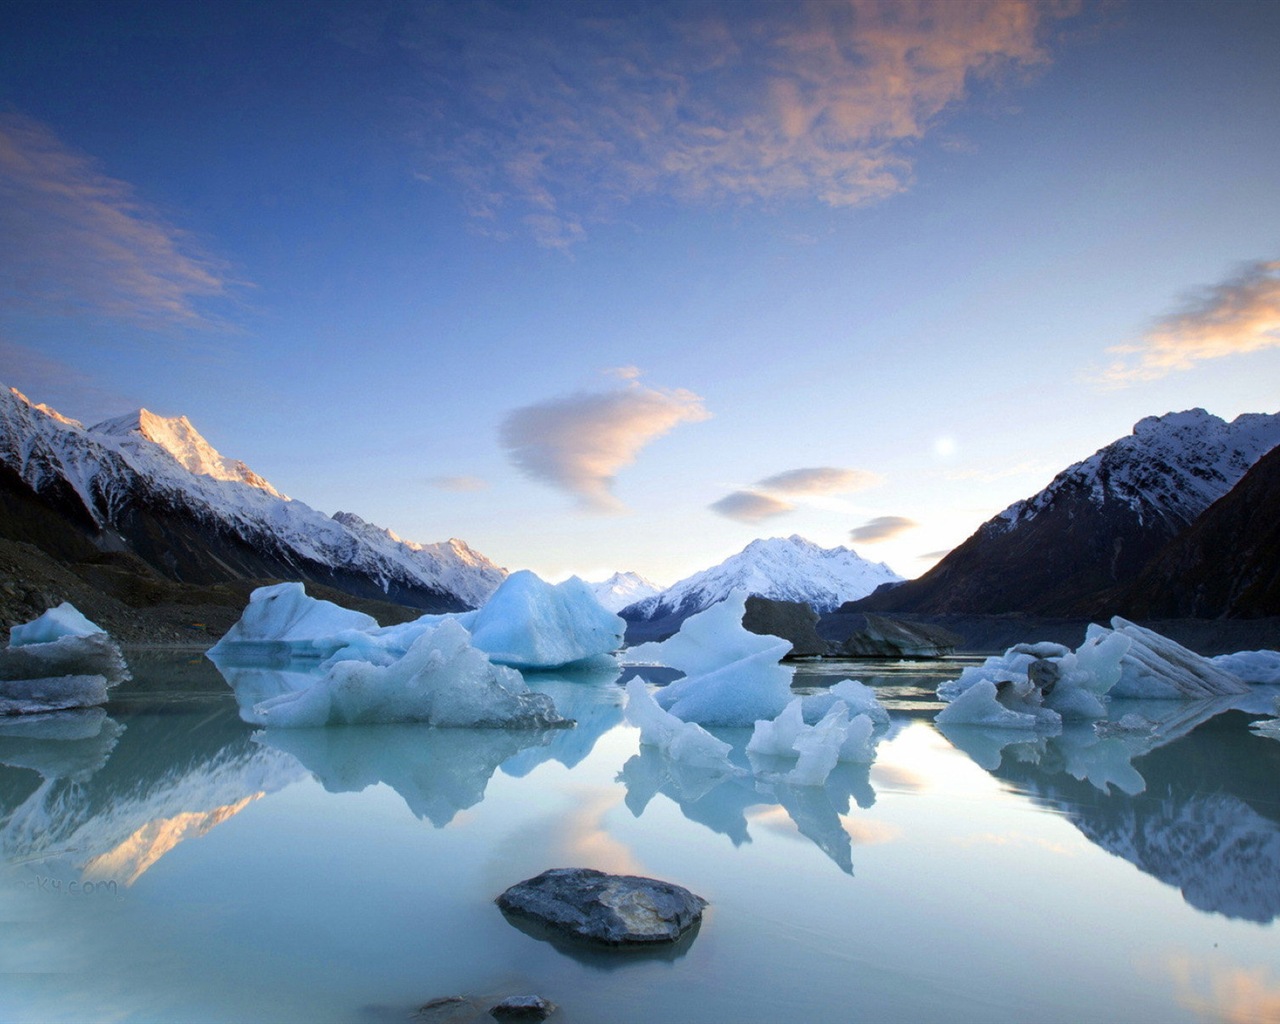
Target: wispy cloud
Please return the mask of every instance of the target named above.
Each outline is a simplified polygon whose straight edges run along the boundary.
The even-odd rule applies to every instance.
[[[463,183],[472,213],[492,222],[513,208],[543,245],[565,249],[584,235],[584,221],[645,195],[691,202],[818,201],[837,208],[877,200],[907,188],[913,174],[913,149],[979,82],[1048,62],[1044,38],[1051,23],[1074,7],[1027,0],[865,0],[780,4],[741,0],[730,7],[687,4],[594,7],[588,12],[575,5],[432,4],[398,35],[397,46],[416,55],[425,79],[419,129],[428,163]]]
[[[1161,378],[1172,372],[1189,370],[1204,361],[1280,347],[1280,260],[1247,263],[1231,278],[1190,295],[1179,310],[1157,320],[1137,344],[1118,346],[1107,350],[1120,357],[1102,372],[1102,382],[1116,387]]]
[[[459,493],[468,492],[477,492],[487,489],[489,485],[487,481],[479,477],[467,475],[456,475],[452,476],[438,476],[429,478],[427,482],[430,486],[443,491]]]
[[[767,491],[789,494],[807,494],[844,493],[876,485],[882,482],[882,478],[877,474],[861,470],[830,467],[796,469],[773,475],[758,482],[756,486]]]
[[[701,421],[709,417],[700,397],[688,391],[651,388],[634,381],[627,386],[603,392],[583,392],[517,409],[508,415],[500,427],[500,439],[514,464],[528,477],[573,494],[586,511],[615,512],[624,508],[612,491],[617,472],[634,461],[643,447],[682,423]]]
[[[795,506],[789,502],[767,494],[746,490],[733,492],[711,504],[709,508],[721,515],[748,524],[755,524],[784,514],[794,510]]]
[[[89,157],[64,144],[46,125],[21,115],[0,112],[0,306],[65,314],[89,312],[147,327],[209,327],[214,323],[200,303],[227,294],[226,268],[198,248],[190,237],[139,200],[130,184],[103,174]]]
[[[918,525],[914,520],[899,516],[882,516],[870,520],[862,526],[851,529],[849,535],[852,541],[864,543],[877,543],[896,537],[914,528]]]
[[[809,467],[785,471],[765,478],[747,488],[735,491],[711,504],[709,508],[719,514],[744,523],[753,524],[780,516],[795,510],[797,506],[794,500],[812,496],[845,493],[879,485],[884,479],[878,474],[862,470],[833,467]]]

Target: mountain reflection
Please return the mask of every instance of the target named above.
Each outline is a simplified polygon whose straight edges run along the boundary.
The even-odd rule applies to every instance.
[[[847,874],[853,874],[851,838],[840,818],[849,813],[851,800],[864,809],[874,804],[875,794],[869,780],[870,764],[838,763],[823,786],[795,786],[748,772],[729,776],[672,759],[655,747],[644,746],[626,762],[618,776],[627,789],[626,805],[638,819],[659,792],[676,803],[685,817],[729,838],[735,846],[749,841],[748,816],[758,817],[760,809],[776,805],[786,812],[801,835],[809,839]],[[751,735],[740,730],[717,730],[717,735],[734,745],[733,760],[745,762],[745,746]]]
[[[0,722],[0,855],[8,862],[57,864],[88,879],[104,879],[128,886],[182,839],[203,834],[254,799],[304,776],[293,759],[253,743],[233,707],[222,705],[211,711],[203,706],[198,713],[153,713],[130,715],[125,726],[98,708]]]
[[[961,726],[943,730],[949,740],[996,776],[1069,819],[1087,839],[1182,893],[1183,898],[1197,909],[1261,923],[1272,922],[1280,913],[1280,807],[1276,800],[1276,780],[1280,778],[1280,744],[1250,733],[1245,714],[1206,703],[1166,702],[1170,705],[1152,733],[1096,732],[1089,726],[1076,726],[1054,737],[1013,737],[1006,731]]]

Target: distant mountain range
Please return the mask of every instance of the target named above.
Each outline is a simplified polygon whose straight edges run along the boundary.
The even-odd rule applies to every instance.
[[[426,545],[409,542],[348,512],[330,517],[284,495],[242,463],[220,455],[184,417],[166,419],[144,410],[88,428],[30,400],[14,389],[0,387],[0,537],[33,544],[63,561],[82,561],[109,554],[133,555],[161,576],[180,583],[204,585],[233,580],[280,578],[327,585],[357,597],[385,600],[429,611],[461,610],[482,604],[508,573],[458,539]]]
[[[1278,615],[1276,503],[1278,465],[1264,456],[1280,443],[1280,414],[1245,414],[1229,423],[1200,409],[1144,419],[1126,436],[1063,471],[1043,491],[1000,512],[920,579],[885,588],[850,606],[851,610],[925,613],[1006,614],[1091,617],[1110,614],[1213,617]]]
[[[588,586],[602,606],[615,613],[629,605],[662,592],[663,588],[635,572],[617,572],[606,580],[598,582],[587,582]]]
[[[629,642],[675,633],[683,619],[726,598],[733,590],[742,589],[759,597],[808,603],[819,613],[832,610],[846,602],[871,593],[884,583],[900,582],[903,578],[881,563],[869,562],[847,547],[825,549],[797,535],[786,538],[759,539],[750,543],[742,551],[715,566],[683,579],[664,591],[623,608],[619,613],[628,623]]]

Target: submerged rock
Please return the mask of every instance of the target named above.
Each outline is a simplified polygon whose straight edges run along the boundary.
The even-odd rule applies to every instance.
[[[492,1017],[500,1021],[542,1021],[549,1017],[557,1008],[555,1004],[537,995],[527,995],[518,997],[510,997],[492,1007],[489,1012]]]
[[[910,622],[865,612],[863,628],[852,633],[839,647],[840,653],[853,657],[916,658],[936,658],[950,655],[964,641],[962,636],[939,626],[916,622]]]
[[[611,875],[592,869],[566,868],[550,870],[512,886],[495,900],[506,915],[531,919],[567,937],[605,946],[631,947],[674,942],[699,922],[707,901],[676,884],[638,876]]]

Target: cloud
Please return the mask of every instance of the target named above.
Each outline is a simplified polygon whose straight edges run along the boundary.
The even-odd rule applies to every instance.
[[[881,516],[871,520],[862,526],[850,530],[850,539],[856,542],[869,543],[875,543],[887,540],[900,535],[914,528],[918,525],[915,521],[905,517],[897,516]]]
[[[786,501],[767,494],[745,490],[733,492],[708,506],[712,510],[723,516],[748,524],[758,523],[781,515],[794,510],[795,506]]]
[[[1138,344],[1113,347],[1107,351],[1122,356],[1102,373],[1102,383],[1119,386],[1161,378],[1172,372],[1190,370],[1203,361],[1280,347],[1280,260],[1253,262],[1242,267],[1235,276],[1191,295],[1180,310],[1157,320]]]
[[[882,478],[877,474],[860,470],[824,467],[789,470],[760,480],[756,486],[767,491],[790,494],[842,493],[874,486],[882,482]]]
[[[789,498],[847,492],[881,484],[882,478],[877,474],[861,470],[832,467],[811,467],[785,471],[760,480],[750,488],[736,491],[711,504],[709,508],[720,514],[744,523],[753,524],[791,512],[797,507]]]
[[[90,158],[70,148],[42,123],[16,114],[0,112],[0,307],[72,314],[88,312],[150,328],[209,327],[215,322],[199,308],[200,301],[226,295],[225,267],[200,251],[188,236],[137,199],[130,184],[101,173]]]
[[[696,422],[710,418],[700,397],[684,389],[670,390],[651,388],[633,381],[629,386],[609,391],[577,394],[524,407],[509,414],[500,427],[500,439],[515,465],[529,478],[561,489],[577,497],[585,510],[611,513],[623,509],[612,490],[617,471],[633,462],[646,445],[683,422]]]
[[[920,560],[940,560],[950,554],[953,549],[942,549],[915,556]]]
[[[479,477],[464,475],[456,476],[438,476],[429,478],[427,482],[431,486],[444,491],[461,493],[466,492],[475,492],[487,489],[489,485],[487,481]]]
[[[729,8],[713,5],[613,5],[586,10],[576,5],[431,4],[396,39],[397,52],[416,56],[422,79],[414,134],[422,141],[425,165],[460,182],[472,215],[491,222],[513,208],[540,244],[564,249],[584,237],[584,222],[647,195],[692,203],[802,201],[843,208],[874,201],[904,190],[912,180],[915,145],[970,95],[977,83],[1048,63],[1044,38],[1055,20],[1073,11],[1073,3],[1047,4],[1032,0],[921,0],[909,4],[884,0],[779,4],[742,1]]]

